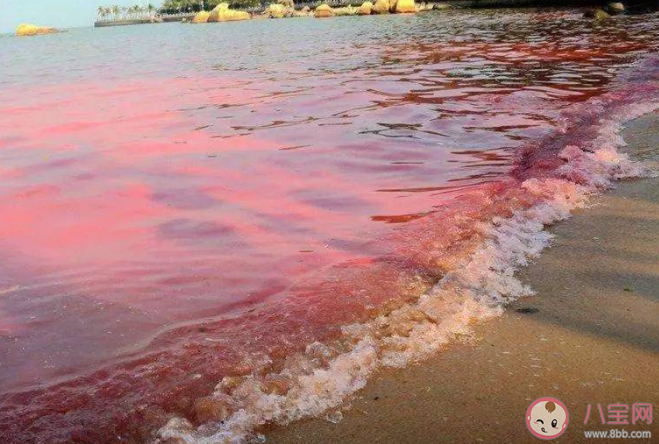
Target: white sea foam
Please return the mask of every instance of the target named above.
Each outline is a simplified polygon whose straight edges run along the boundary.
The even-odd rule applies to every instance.
[[[411,361],[426,358],[458,336],[469,335],[473,322],[499,315],[506,303],[533,292],[515,277],[515,272],[549,245],[552,235],[545,230],[546,226],[569,217],[573,209],[585,206],[592,196],[612,186],[616,180],[649,174],[647,168],[617,150],[624,143],[619,132],[625,122],[659,108],[659,103],[624,106],[598,124],[598,136],[583,146],[566,146],[559,155],[567,161],[553,177],[528,179],[521,184],[521,192],[533,204],[516,210],[510,218],[497,218],[479,228],[485,239],[479,249],[462,264],[446,274],[436,286],[413,304],[404,306],[363,324],[350,325],[343,328],[344,339],[336,344],[310,344],[303,354],[288,359],[285,368],[269,380],[285,381],[285,390],[272,390],[267,378],[252,376],[238,380],[225,379],[219,384],[212,398],[225,409],[226,414],[197,428],[184,419],[175,418],[159,431],[158,442],[194,444],[239,443],[253,440],[262,441],[263,437],[254,433],[260,426],[267,423],[285,424],[304,417],[317,416],[337,408],[351,395],[365,386],[369,376],[380,367],[403,366]],[[335,412],[328,417],[334,421],[340,420],[340,415]]]

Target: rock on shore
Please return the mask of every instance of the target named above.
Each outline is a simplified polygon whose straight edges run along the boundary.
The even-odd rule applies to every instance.
[[[293,0],[278,0],[277,3],[270,4],[266,9],[264,13],[264,17],[275,18],[304,17],[312,15],[308,6],[303,7],[300,11],[295,9],[295,5]]]
[[[325,4],[321,4],[315,9],[314,16],[317,18],[324,18],[333,17],[335,14],[333,10],[329,5]]]
[[[210,14],[208,11],[201,11],[195,15],[191,22],[192,23],[197,24],[201,23],[205,23],[208,21]]]
[[[51,27],[43,27],[32,24],[28,24],[22,23],[17,28],[15,34],[17,36],[31,36],[49,34],[56,33],[60,32],[56,29]]]
[[[284,5],[280,4],[270,4],[266,10],[265,15],[271,18],[283,18],[287,16],[287,9]]]
[[[416,6],[414,0],[397,0],[396,4],[395,5],[395,12],[398,13],[415,13],[416,11]]]
[[[417,8],[414,0],[377,0],[371,8],[371,14],[406,13],[413,13],[417,12]]]
[[[607,5],[605,9],[606,12],[612,15],[622,14],[622,13],[626,12],[626,9],[624,4],[620,2],[612,2]]]
[[[372,11],[373,5],[373,3],[369,1],[366,1],[358,8],[357,13],[359,15],[370,15]]]
[[[372,9],[372,13],[379,14],[388,14],[390,9],[390,4],[389,0],[377,0],[374,5]]]
[[[250,14],[245,11],[230,10],[228,3],[219,3],[210,13],[207,22],[220,22],[233,21],[246,20],[250,19]]]
[[[333,8],[326,4],[319,5],[312,14],[317,18],[325,18],[339,16],[402,13],[414,13],[421,9],[417,7],[414,0],[377,0],[374,5],[371,1],[365,1],[360,7],[349,6],[338,8]],[[250,14],[245,11],[231,10],[228,3],[220,3],[211,12],[201,11],[192,19],[192,23],[222,22],[240,20],[247,20],[251,18]],[[262,17],[271,18],[302,17],[311,16],[308,6],[296,12],[293,0],[277,0],[277,3],[269,4]]]

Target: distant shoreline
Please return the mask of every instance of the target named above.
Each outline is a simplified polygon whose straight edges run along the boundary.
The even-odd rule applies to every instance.
[[[160,15],[154,18],[140,18],[130,19],[108,20],[98,20],[94,22],[94,27],[106,27],[123,26],[158,23],[165,22],[180,22],[184,20],[191,20],[195,15],[195,13],[190,13],[188,14],[164,15]]]
[[[574,1],[564,0],[548,0],[539,2],[535,0],[452,0],[444,1],[436,0],[424,2],[419,0],[418,4],[433,5],[433,9],[445,9],[437,5],[448,6],[448,9],[453,8],[485,9],[490,8],[548,7],[574,8],[601,5],[606,1],[590,0],[578,0]],[[174,22],[191,21],[199,11],[186,13],[158,15],[154,17],[144,18],[105,20],[98,20],[94,22],[94,27],[107,27],[157,23],[164,22]],[[347,0],[348,1],[328,1],[331,7],[344,7],[349,6],[358,7],[363,2]],[[324,2],[318,1],[302,2],[294,4],[297,10],[305,6],[313,8]],[[267,4],[260,7],[247,10],[250,14],[257,15],[263,14],[267,9]]]

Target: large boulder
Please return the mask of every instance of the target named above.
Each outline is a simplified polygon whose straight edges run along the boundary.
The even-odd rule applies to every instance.
[[[295,5],[293,0],[277,0],[277,4],[279,4],[285,7],[286,8],[294,9]]]
[[[221,12],[219,16],[219,22],[248,20],[252,17],[247,11],[233,10],[227,10]]]
[[[193,18],[191,23],[197,24],[201,23],[205,23],[208,21],[210,14],[208,11],[200,11]]]
[[[271,18],[283,18],[289,16],[289,9],[285,6],[278,3],[274,4],[274,3],[269,5],[265,12],[266,15]]]
[[[372,13],[379,14],[387,14],[389,13],[390,5],[389,0],[377,0],[373,6],[372,9]]]
[[[625,6],[623,3],[619,2],[612,2],[607,5],[605,9],[606,12],[612,15],[623,14],[626,10]]]
[[[335,15],[333,10],[329,5],[325,4],[321,4],[315,9],[314,16],[317,18],[325,18],[332,17]]]
[[[398,13],[415,13],[416,11],[416,6],[414,0],[397,0],[396,4],[395,5],[395,12]]]
[[[225,11],[229,10],[229,6],[228,3],[220,3],[212,10],[211,10],[209,15],[207,19],[207,22],[218,22],[219,20],[219,16],[221,11]]]
[[[32,24],[28,24],[22,23],[17,28],[15,34],[17,36],[31,36],[49,34],[60,32],[57,29],[49,27],[43,27]]]
[[[233,10],[229,9],[229,5],[226,3],[220,3],[212,10],[207,21],[210,22],[224,22],[233,21],[248,20],[251,18],[249,13],[245,11],[241,11]]]
[[[372,11],[373,5],[374,4],[369,1],[365,1],[367,2],[362,3],[358,9],[357,12],[358,15],[370,15]]]

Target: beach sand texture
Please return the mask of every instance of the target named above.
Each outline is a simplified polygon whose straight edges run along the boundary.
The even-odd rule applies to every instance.
[[[414,443],[471,442],[502,443],[539,442],[527,430],[523,417],[529,404],[541,396],[551,396],[560,399],[569,408],[570,422],[567,430],[556,442],[593,442],[592,438],[584,438],[584,430],[652,431],[653,439],[659,439],[659,419],[648,425],[643,424],[629,425],[602,425],[597,407],[600,402],[605,415],[610,404],[653,403],[656,416],[659,405],[659,177],[620,183],[617,189],[601,197],[592,208],[577,211],[574,217],[550,229],[556,236],[551,247],[532,265],[520,273],[520,278],[537,292],[536,296],[519,300],[510,306],[502,317],[478,326],[473,342],[450,346],[432,359],[407,368],[381,371],[343,412],[343,419],[336,424],[321,418],[270,429],[266,435],[269,443],[283,444],[304,443]],[[628,153],[659,166],[659,112],[629,122],[624,132]],[[589,421],[584,425],[588,403],[592,406]],[[652,439],[638,439],[633,442],[652,442]]]

